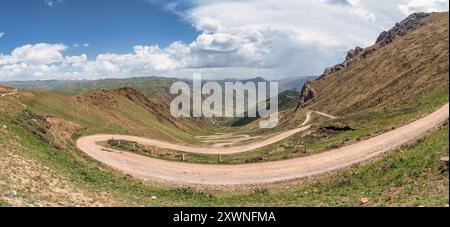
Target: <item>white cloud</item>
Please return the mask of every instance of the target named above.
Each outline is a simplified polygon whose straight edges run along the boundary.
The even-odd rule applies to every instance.
[[[448,11],[449,7],[449,1],[447,0],[409,0],[402,4],[399,4],[398,8],[404,15],[408,15],[414,12],[431,12],[444,11]]]
[[[64,62],[68,64],[78,64],[83,63],[88,61],[88,58],[86,54],[81,54],[83,55],[75,56],[66,56]]]
[[[33,45],[26,45],[16,48],[8,55],[0,54],[0,79],[14,80],[21,79],[37,79],[57,77],[63,72],[62,67],[66,60],[62,53],[67,47],[61,44],[54,44],[40,43]],[[69,62],[74,60],[72,58]]]
[[[25,45],[17,48],[7,55],[0,54],[0,80],[19,80],[48,79],[57,78],[61,79],[78,78],[95,78],[151,75],[156,72],[162,72],[174,70],[184,67],[183,58],[177,59],[177,55],[183,54],[182,48],[186,48],[181,44],[174,43],[168,48],[162,49],[157,46],[135,46],[133,53],[118,55],[120,54],[107,53],[98,55],[95,60],[89,60],[87,55],[83,54],[78,56],[65,56],[64,51],[68,48],[64,45],[60,44],[53,44],[41,43],[33,45]]]
[[[268,0],[230,1],[197,1],[197,5],[185,14],[185,18],[193,23],[203,33],[189,46],[197,58],[193,63],[196,67],[245,67],[278,68],[289,73],[304,74],[317,74],[324,68],[336,62],[337,56],[357,45],[366,46],[373,42],[381,30],[376,21],[376,15],[360,0],[350,0],[342,4],[334,3],[327,0],[314,1],[310,0],[302,1],[280,0],[276,1]]]
[[[66,2],[63,0],[45,0],[44,2],[47,6],[52,7],[56,6],[57,5],[63,4]]]
[[[0,32],[0,38],[2,38],[7,34],[5,32]]]
[[[67,47],[61,44],[53,44],[39,43],[41,44],[31,45],[30,44],[19,47],[12,51],[11,56],[12,61],[18,62],[22,62],[34,64],[49,64],[60,61],[63,59],[62,51],[66,50]]]
[[[163,71],[172,70],[181,67],[182,63],[176,60],[169,55],[165,50],[161,49],[157,46],[134,46],[134,52],[130,54],[121,55],[108,53],[97,56],[96,63],[99,68],[111,72],[136,73],[142,73],[156,71]]]
[[[85,48],[91,47],[90,46],[90,44],[88,43],[81,44],[75,43],[72,45],[72,47],[77,48],[81,47],[81,46]]]

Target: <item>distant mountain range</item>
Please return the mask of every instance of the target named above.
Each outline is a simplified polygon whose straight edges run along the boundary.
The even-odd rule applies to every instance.
[[[156,77],[140,77],[138,78],[114,79],[88,80],[53,80],[31,81],[12,81],[0,82],[1,86],[2,85],[24,90],[43,90],[59,92],[71,94],[77,94],[100,88],[113,89],[124,87],[132,87],[139,90],[150,97],[162,89],[166,89],[173,83],[179,80],[174,78]],[[279,84],[279,91],[280,93],[287,90],[296,89],[300,89],[304,84],[305,82],[318,78],[315,76],[300,76],[298,77],[291,77],[278,80]],[[252,82],[261,82],[268,81],[261,77],[256,78],[241,80],[244,83],[251,81]],[[234,79],[225,79],[216,81],[220,83],[237,81]]]

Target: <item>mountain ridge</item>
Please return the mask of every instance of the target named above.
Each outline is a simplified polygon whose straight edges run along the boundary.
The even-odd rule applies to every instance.
[[[307,82],[302,89],[297,109],[308,108],[316,108],[333,113],[343,113],[381,106],[387,106],[400,101],[408,101],[420,96],[420,92],[430,92],[445,88],[448,83],[448,12],[427,14],[423,13],[414,13],[388,31],[382,32],[374,45],[366,48],[357,47],[349,52],[344,62],[335,66],[326,69],[318,79]]]

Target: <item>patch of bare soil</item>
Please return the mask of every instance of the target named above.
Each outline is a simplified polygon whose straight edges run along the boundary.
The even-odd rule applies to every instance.
[[[209,145],[213,147],[219,147],[232,146],[238,144],[236,143],[245,142],[259,138],[261,137],[257,136],[252,137],[248,135],[236,135],[232,133],[217,133],[217,134],[206,136],[198,136],[194,138],[200,139],[203,143],[204,143]]]
[[[20,143],[14,142],[10,144],[0,144],[0,198],[10,206],[101,206],[105,204],[101,201],[93,198],[85,192],[78,190],[66,180],[60,177],[47,167],[15,153],[15,150],[25,149]],[[3,128],[1,133],[7,133],[7,129]],[[12,147],[15,149],[11,150],[6,147]]]
[[[77,101],[81,103],[102,107],[110,107],[108,108],[114,107],[118,107],[118,104],[111,93],[111,91],[106,89],[97,89],[86,94],[78,96],[76,96]]]

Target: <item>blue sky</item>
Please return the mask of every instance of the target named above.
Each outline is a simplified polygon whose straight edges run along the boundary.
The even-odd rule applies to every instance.
[[[28,0],[1,0],[0,5],[0,32],[6,33],[0,44],[0,52],[7,53],[19,46],[32,43],[63,43],[67,45],[79,44],[80,48],[71,48],[66,53],[71,54],[85,53],[93,57],[103,52],[127,53],[135,44],[167,46],[173,42],[178,41],[191,42],[200,33],[188,22],[181,19],[169,11],[162,9],[158,4],[150,4],[144,0],[66,0],[62,1]],[[81,48],[86,42],[90,48]]]
[[[194,73],[202,73],[205,77],[222,78],[237,78],[261,76],[271,79],[285,77],[319,75],[328,67],[341,62],[349,50],[358,46],[365,47],[373,44],[380,33],[415,12],[449,11],[449,0],[245,0],[38,0],[1,0],[0,5],[0,80],[83,79],[116,78],[147,76],[189,77]]]

